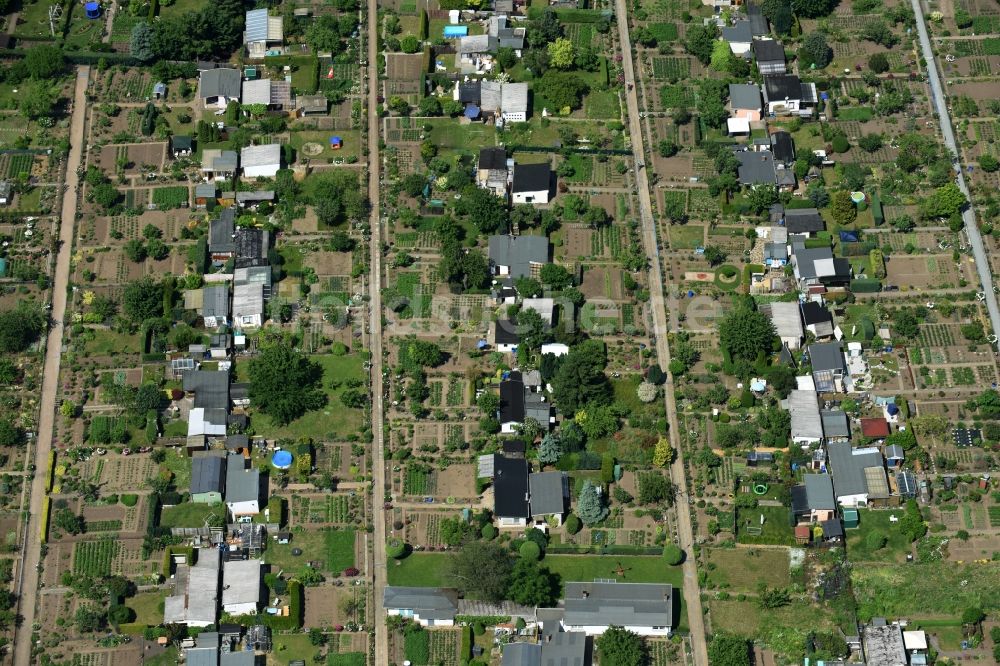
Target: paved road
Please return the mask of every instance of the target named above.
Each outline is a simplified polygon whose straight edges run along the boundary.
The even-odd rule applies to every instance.
[[[650,289],[654,323],[655,343],[661,367],[668,368],[670,359],[667,337],[668,330],[664,299],[663,278],[659,258],[648,180],[644,162],[641,122],[635,86],[629,91],[626,85],[626,96],[638,191],[642,236],[646,252],[650,259],[649,281],[651,286],[660,287]],[[687,607],[694,662],[695,666],[708,666],[707,648],[695,559],[692,552],[693,533],[689,509],[686,504],[679,504],[676,511],[678,528],[679,546],[689,555],[683,566],[683,592]],[[672,379],[668,373],[668,380],[665,386],[665,398],[671,441],[678,456],[671,468],[671,477],[681,497],[688,496],[680,443]],[[635,82],[627,10],[625,0],[616,0],[615,7],[623,57],[623,66],[626,82]]]
[[[927,69],[932,95],[932,100],[937,111],[944,141],[948,149],[956,156],[957,184],[966,197],[971,201],[970,193],[961,170],[961,152],[956,142],[944,92],[937,69],[937,63],[928,33],[920,0],[911,0],[916,22],[922,53],[927,63]],[[969,238],[982,288],[985,293],[985,302],[994,334],[1000,336],[1000,311],[993,289],[993,280],[991,268],[976,220],[974,206],[970,204],[962,215],[966,231]]]
[[[36,466],[31,485],[28,523],[26,529],[27,538],[22,553],[22,573],[17,591],[19,595],[18,611],[24,619],[15,635],[14,663],[21,666],[31,663],[31,637],[35,616],[35,606],[40,564],[39,513],[45,494],[45,479],[54,432],[55,400],[58,388],[64,320],[67,302],[67,287],[69,282],[79,181],[77,170],[81,164],[84,139],[84,122],[86,111],[86,92],[90,69],[87,65],[77,68],[77,74],[70,129],[70,149],[66,171],[66,191],[63,200],[59,237],[61,243],[56,259],[55,277],[52,287],[51,325],[46,344],[38,432],[35,451],[28,454]]]
[[[368,107],[368,137],[369,195],[371,206],[370,223],[371,229],[370,250],[371,256],[369,273],[370,307],[369,325],[370,331],[372,409],[371,413],[374,451],[373,471],[372,506],[374,527],[373,534],[373,565],[371,574],[373,578],[374,614],[370,616],[375,628],[375,665],[389,664],[387,629],[383,604],[383,590],[387,583],[386,552],[386,513],[383,509],[385,487],[384,420],[382,361],[382,312],[381,289],[382,235],[380,215],[380,186],[381,164],[379,147],[378,88],[378,13],[377,0],[368,0],[368,25],[367,72],[369,88]]]

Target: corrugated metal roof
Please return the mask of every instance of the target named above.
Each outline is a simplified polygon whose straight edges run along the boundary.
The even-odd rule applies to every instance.
[[[280,165],[281,157],[281,145],[276,143],[257,146],[248,146],[242,149],[241,154],[241,163],[244,169],[249,168],[265,166]]]
[[[245,43],[260,42],[266,42],[268,39],[268,11],[266,8],[247,11],[245,23]]]

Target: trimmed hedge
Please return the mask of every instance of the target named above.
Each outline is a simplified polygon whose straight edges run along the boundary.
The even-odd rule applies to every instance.
[[[876,293],[882,290],[882,286],[880,280],[870,279],[855,279],[851,281],[850,286],[851,291],[857,293]]]
[[[40,516],[40,534],[39,534],[41,543],[47,543],[48,530],[50,515],[50,509],[51,499],[47,494],[43,499]]]
[[[164,578],[169,578],[172,572],[172,556],[181,554],[185,555],[189,566],[194,563],[194,547],[189,547],[173,545],[167,547],[164,553],[161,572]]]

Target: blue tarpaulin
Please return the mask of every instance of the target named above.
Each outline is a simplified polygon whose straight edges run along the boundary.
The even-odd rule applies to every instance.
[[[857,232],[849,231],[845,231],[841,230],[839,233],[840,239],[842,243],[854,243],[859,242],[859,237]]]
[[[478,105],[470,104],[466,106],[464,114],[466,118],[473,119],[479,117],[481,111]]]

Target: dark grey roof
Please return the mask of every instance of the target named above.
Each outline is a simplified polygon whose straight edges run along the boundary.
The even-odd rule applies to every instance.
[[[504,440],[502,443],[502,450],[504,454],[518,454],[523,455],[526,449],[525,442],[522,440]]]
[[[235,210],[232,208],[225,208],[220,213],[219,217],[210,221],[209,237],[208,244],[210,252],[235,252],[235,244],[233,236],[235,232]]]
[[[757,40],[753,42],[753,50],[758,63],[771,62],[785,62],[785,56],[784,49],[780,41],[772,40]]]
[[[808,301],[801,304],[801,309],[803,321],[807,325],[812,325],[824,323],[832,323],[832,314],[822,305],[814,301]]]
[[[510,643],[503,648],[501,666],[541,666],[542,646],[538,644],[526,643]]]
[[[911,471],[902,471],[896,474],[896,481],[898,493],[903,496],[916,496],[917,492],[917,485],[915,477]]]
[[[806,502],[809,510],[834,510],[836,506],[831,476],[827,474],[806,474],[803,478],[803,486],[805,490]]]
[[[827,539],[836,538],[842,538],[844,535],[843,527],[840,520],[835,518],[830,520],[824,521],[820,524],[823,532],[823,537]]]
[[[528,462],[523,459],[511,459],[500,456],[496,456],[494,463],[494,488],[495,502],[494,513],[499,518],[529,518],[528,493]]]
[[[513,171],[512,188],[513,193],[549,190],[551,182],[551,169],[549,163],[539,163],[537,164],[515,164]]]
[[[219,409],[227,409],[229,405],[229,372],[220,371],[194,370],[186,373],[183,379],[183,391],[195,393],[194,408]]]
[[[775,184],[775,166],[773,154],[769,151],[752,152],[748,151],[734,153],[740,163],[738,170],[739,183],[746,185]]]
[[[730,102],[732,109],[741,110],[755,110],[759,112],[762,107],[761,90],[756,84],[729,84],[729,91]]]
[[[777,131],[771,134],[771,149],[776,159],[787,164],[795,161],[795,153],[793,141],[790,133],[783,131]]]
[[[545,400],[545,397],[526,388],[524,395],[524,415],[525,419],[533,419],[547,428],[548,427],[552,408],[551,403]]]
[[[509,266],[509,273],[512,278],[527,277],[531,272],[531,264],[546,264],[549,260],[549,242],[545,236],[520,236],[498,235],[489,237],[489,259],[495,266]]]
[[[230,454],[227,459],[227,467],[225,497],[226,502],[236,502],[256,500],[261,499],[259,471],[254,468],[247,469],[244,457],[240,454]]]
[[[238,650],[222,653],[220,655],[220,666],[253,666],[257,663],[254,651]]]
[[[203,493],[216,492],[220,493],[224,490],[225,468],[225,460],[220,456],[208,452],[195,455],[192,459],[192,468],[190,489],[191,495]]]
[[[896,459],[900,460],[904,459],[904,453],[903,448],[897,444],[893,444],[885,447],[885,457],[888,459]]]
[[[746,20],[736,20],[732,26],[727,26],[722,29],[722,36],[725,41],[731,43],[737,42],[740,43],[748,43],[752,41],[752,34],[750,21]]]
[[[457,610],[457,595],[451,590],[445,590],[433,588],[385,586],[383,597],[383,604],[386,609],[395,610],[412,610],[423,619],[453,619]]]
[[[558,471],[532,473],[529,477],[529,495],[530,511],[533,516],[539,516],[564,513],[569,495],[568,475],[564,472]]]
[[[519,336],[516,331],[517,327],[516,323],[510,320],[503,319],[494,322],[495,336],[495,342],[498,344],[515,344],[519,342]]]
[[[764,259],[784,260],[787,261],[788,257],[787,245],[784,243],[767,243],[764,248]]]
[[[795,485],[790,489],[791,499],[791,505],[793,513],[796,516],[810,512],[806,487],[803,485]]]
[[[228,449],[243,449],[249,447],[249,437],[244,434],[235,434],[233,435],[228,435],[226,439],[225,446]]]
[[[459,102],[464,103],[474,103],[478,104],[480,100],[480,82],[477,80],[460,83],[459,86]]]
[[[191,136],[183,135],[172,135],[170,138],[170,143],[171,149],[175,151],[184,150],[190,151],[193,146],[193,139]]]
[[[802,90],[801,82],[798,76],[787,74],[781,75],[764,76],[764,90],[766,99],[771,102],[776,102],[784,100],[798,100],[801,98]]]
[[[751,32],[754,37],[760,37],[768,35],[769,31],[767,20],[764,16],[760,7],[755,3],[746,3],[746,9],[749,21],[751,25]]]
[[[242,191],[236,193],[236,201],[239,203],[249,203],[273,201],[275,197],[275,192],[272,190],[261,190],[257,191]]]
[[[837,342],[821,343],[815,343],[809,346],[808,351],[813,372],[828,370],[838,370],[843,371],[845,367],[842,344],[838,341]]]
[[[827,445],[828,457],[835,490],[837,497],[851,495],[864,494],[869,492],[865,476],[865,469],[871,467],[883,468],[883,459],[881,453],[876,449],[861,449],[853,450],[849,442],[834,442]]]
[[[824,433],[824,436],[828,438],[839,437],[850,437],[850,426],[847,414],[840,410],[822,410],[821,415]]]
[[[565,584],[564,623],[569,626],[672,626],[672,585],[666,584],[600,582],[569,582]]]
[[[500,396],[499,423],[515,422],[519,423],[523,421],[525,416],[524,407],[524,385],[520,373],[511,373],[511,378],[500,383]]]
[[[494,147],[481,149],[479,153],[478,168],[485,170],[493,170],[506,169],[507,165],[507,154],[505,149],[500,147]]]
[[[213,180],[210,182],[206,182],[198,183],[195,188],[195,198],[215,198],[217,193],[217,188]]]
[[[819,212],[816,208],[805,208],[803,209],[785,209],[784,213],[785,225],[789,233],[808,233],[821,231],[825,229],[825,222]],[[789,145],[791,141],[790,135],[784,134],[788,137]],[[794,151],[792,148],[792,159],[794,159]]]
[[[799,276],[803,278],[816,278],[820,276],[820,272],[817,267],[817,262],[832,262],[834,258],[832,251],[829,247],[811,248],[803,248],[794,250],[794,256]],[[826,277],[826,271],[822,274]]]
[[[212,285],[203,288],[203,304],[201,312],[203,317],[221,317],[228,318],[230,310],[229,305],[229,290],[227,285]]]
[[[217,68],[201,72],[200,80],[200,98],[208,98],[222,96],[236,99],[240,98],[242,78],[239,70],[226,68]]]
[[[235,262],[235,267],[239,268],[251,266],[267,258],[270,245],[269,231],[253,227],[241,227],[236,229],[234,243],[236,257]]]

